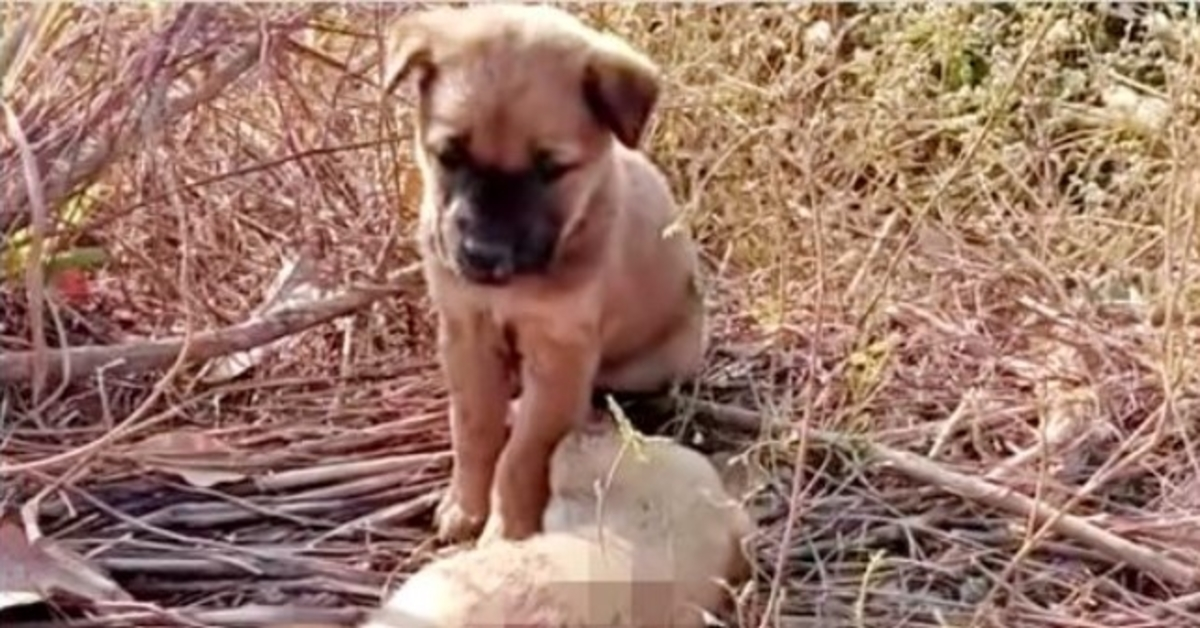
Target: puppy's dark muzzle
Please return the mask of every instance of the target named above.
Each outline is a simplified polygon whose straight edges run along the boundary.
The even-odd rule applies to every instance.
[[[552,259],[559,231],[558,211],[551,192],[529,174],[499,172],[476,167],[455,172],[451,177],[445,200],[451,216],[452,241],[456,241],[454,254],[461,274],[470,282],[493,285],[506,284],[516,277],[542,273],[546,271]]]
[[[458,260],[463,272],[473,281],[490,284],[501,284],[510,279],[514,273],[516,266],[515,256],[510,246],[491,242],[477,238],[464,237],[458,248]]]

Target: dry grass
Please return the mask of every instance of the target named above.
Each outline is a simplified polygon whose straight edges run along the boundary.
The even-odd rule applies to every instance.
[[[583,11],[647,49],[664,67],[670,83],[649,147],[668,173],[710,265],[716,348],[696,398],[744,407],[797,429],[783,436],[740,437],[698,416],[691,434],[736,447],[759,473],[760,577],[742,595],[742,626],[1200,626],[1200,582],[1173,582],[1082,539],[1003,509],[1002,499],[951,488],[951,469],[1069,512],[1174,564],[1200,563],[1200,456],[1196,369],[1200,292],[1196,263],[1200,30],[1194,17],[1124,21],[1097,9],[949,6],[900,9],[778,5],[755,7],[590,5]],[[28,5],[0,8],[2,97],[11,110],[0,152],[0,225],[7,229],[0,340],[4,352],[170,336],[245,320],[289,255],[309,259],[326,287],[381,280],[410,261],[415,178],[407,156],[408,120],[402,104],[380,101],[368,63],[390,7],[357,6],[83,5],[39,14]],[[281,605],[346,609],[375,603],[383,587],[427,559],[431,497],[447,477],[444,408],[423,293],[417,287],[335,324],[312,330],[235,381],[205,383],[190,364],[142,376],[94,376],[70,386],[11,384],[0,401],[0,495],[10,516],[21,506],[46,536],[104,568],[138,601],[55,607],[78,625],[262,625]],[[14,224],[42,216],[45,258],[58,251],[57,265],[8,263],[18,244]],[[102,264],[64,275],[61,251],[104,252]],[[932,476],[905,465],[901,450],[937,463]],[[82,219],[55,226],[65,206],[88,209]],[[9,54],[22,19],[29,27],[22,54]],[[69,200],[80,189],[98,197],[92,204]]]

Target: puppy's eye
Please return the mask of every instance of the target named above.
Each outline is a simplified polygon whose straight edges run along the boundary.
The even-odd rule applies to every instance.
[[[460,137],[454,137],[446,141],[439,147],[434,150],[435,156],[442,168],[448,170],[455,170],[465,165],[468,157],[465,140]]]
[[[534,153],[532,163],[533,171],[538,177],[544,181],[551,182],[556,181],[572,169],[574,165],[563,163],[557,160],[547,151],[539,150]]]

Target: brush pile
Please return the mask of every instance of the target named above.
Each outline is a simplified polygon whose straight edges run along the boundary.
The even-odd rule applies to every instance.
[[[703,449],[734,455],[754,489],[759,570],[730,626],[1200,626],[1200,245],[1200,21],[1177,3],[1141,7],[948,5],[926,7],[598,5],[573,9],[629,38],[661,63],[669,82],[648,150],[665,169],[706,255],[714,320],[711,364],[672,430]],[[410,238],[418,190],[405,97],[381,98],[375,57],[388,20],[413,5],[142,4],[10,5],[0,9],[0,387],[0,621],[6,626],[265,626],[287,621],[346,623],[435,553],[429,517],[450,470],[444,394],[432,350],[432,328]]]

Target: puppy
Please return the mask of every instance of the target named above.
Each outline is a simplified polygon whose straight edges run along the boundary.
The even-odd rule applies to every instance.
[[[697,452],[664,437],[642,437],[639,444],[627,444],[609,420],[594,426],[579,427],[562,439],[551,457],[551,496],[543,517],[544,532],[520,541],[498,540],[430,563],[407,580],[360,628],[468,628],[502,626],[574,628],[591,627],[703,627],[703,612],[716,613],[728,603],[726,587],[739,585],[749,577],[752,565],[741,543],[754,529],[748,514],[726,491],[713,464]]]
[[[442,8],[402,15],[390,33],[384,73],[385,92],[413,78],[417,89],[414,151],[423,186],[417,237],[437,321],[440,364],[448,385],[454,462],[449,490],[437,509],[438,537],[447,542],[477,535],[490,515],[499,538],[521,539],[537,531],[548,494],[548,461],[557,442],[590,411],[593,390],[653,393],[697,374],[707,345],[695,245],[681,233],[666,234],[676,208],[663,174],[637,149],[661,92],[657,67],[618,38],[592,30],[570,14],[551,7],[485,4],[464,9]],[[511,432],[506,426],[507,401],[520,397]]]

